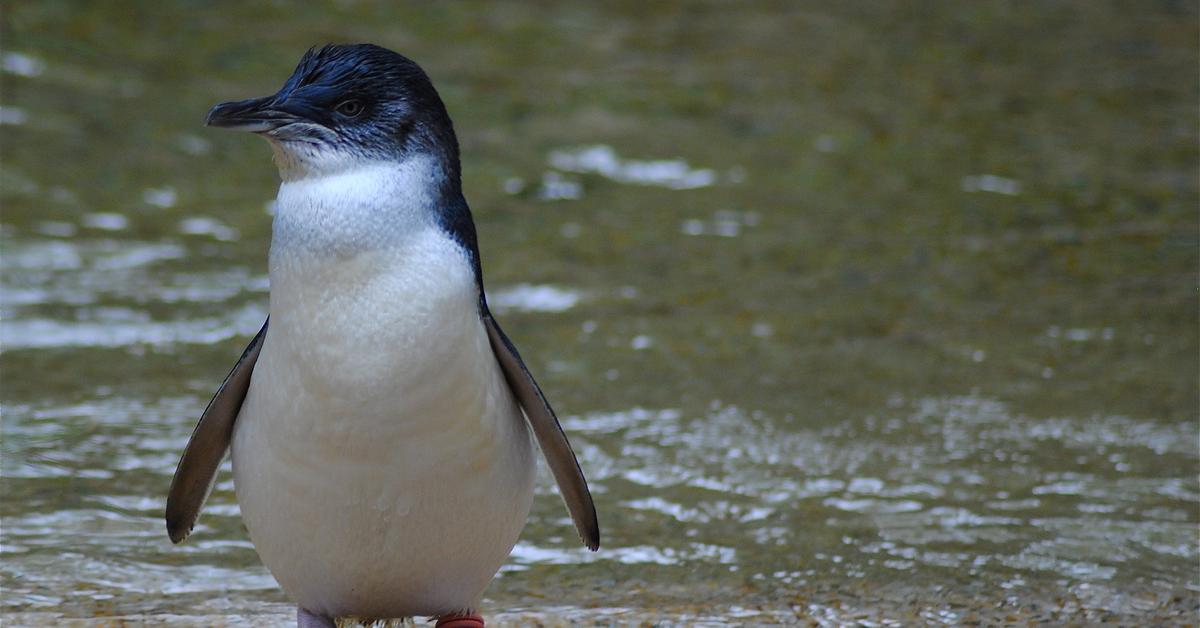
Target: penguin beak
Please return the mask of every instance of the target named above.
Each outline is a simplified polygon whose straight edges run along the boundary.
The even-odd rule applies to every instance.
[[[264,97],[223,103],[217,105],[210,110],[205,119],[205,125],[257,133],[269,133],[287,125],[306,121],[299,116],[276,107],[277,103],[277,96]]]

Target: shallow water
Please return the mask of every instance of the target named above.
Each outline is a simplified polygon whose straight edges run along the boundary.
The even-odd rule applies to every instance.
[[[265,259],[276,176],[262,141],[199,125],[211,103],[273,92],[306,47],[325,41],[372,40],[402,51],[425,65],[448,104],[463,144],[465,188],[479,227],[490,300],[561,414],[595,493],[605,540],[596,555],[581,548],[546,476],[528,528],[485,602],[494,623],[935,623],[1053,621],[1195,621],[1200,604],[1197,253],[1197,17],[1191,5],[873,5],[868,9],[767,5],[612,6],[455,3],[412,12],[349,1],[318,9],[281,3],[202,10],[187,3],[110,6],[23,2],[0,12],[0,348],[3,352],[0,577],[6,626],[101,616],[184,624],[289,622],[292,610],[254,554],[225,474],[189,542],[171,547],[161,517],[167,484],[195,418],[266,312]]]

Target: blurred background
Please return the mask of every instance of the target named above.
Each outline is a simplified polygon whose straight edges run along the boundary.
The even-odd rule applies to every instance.
[[[293,610],[258,560],[240,522],[230,475],[224,475],[192,539],[171,547],[160,515],[173,468],[200,411],[267,312],[266,256],[277,176],[265,141],[201,126],[211,104],[275,92],[307,47],[328,42],[374,41],[416,59],[429,72],[455,118],[493,306],[562,416],[599,502],[605,547],[594,556],[579,546],[549,477],[543,477],[528,529],[485,601],[492,622],[715,624],[801,622],[1193,621],[1200,606],[1198,379],[1198,18],[1194,2],[728,3],[469,2],[440,4],[138,1],[105,3],[7,1],[0,10],[0,345],[3,349],[0,585],[6,626],[97,616],[193,625],[292,622]]]

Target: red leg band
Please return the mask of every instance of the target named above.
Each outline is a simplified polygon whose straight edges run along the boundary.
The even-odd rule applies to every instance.
[[[434,628],[484,628],[484,622],[483,617],[477,614],[472,615],[444,617],[438,619]]]

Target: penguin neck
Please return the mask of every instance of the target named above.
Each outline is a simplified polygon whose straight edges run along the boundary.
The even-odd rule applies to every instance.
[[[363,253],[404,246],[405,242],[427,229],[438,228],[441,208],[461,202],[461,192],[456,179],[433,155],[415,154],[400,160],[361,160],[341,167],[309,170],[304,175],[286,178],[280,186],[273,225],[272,252],[317,260],[325,258],[344,259]]]
[[[475,295],[478,311],[486,311],[474,226],[456,175],[450,175],[436,155],[416,154],[401,160],[374,161],[283,182],[278,193],[269,265],[272,295],[279,291],[309,292],[365,284],[381,274],[403,274],[420,286],[465,275],[470,281],[461,288]]]

